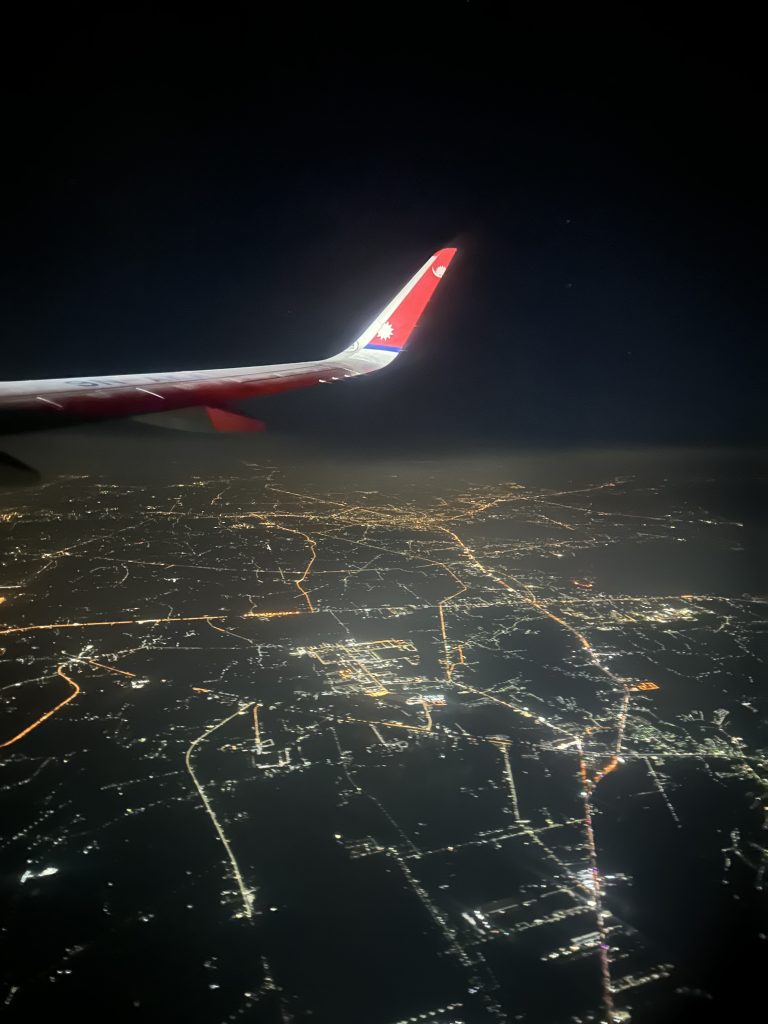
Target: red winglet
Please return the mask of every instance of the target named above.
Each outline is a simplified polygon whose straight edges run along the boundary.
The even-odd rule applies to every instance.
[[[391,351],[398,351],[403,348],[451,261],[457,252],[456,248],[444,248],[437,252],[407,289],[395,307],[387,312],[375,335],[367,344],[365,348],[384,349]]]

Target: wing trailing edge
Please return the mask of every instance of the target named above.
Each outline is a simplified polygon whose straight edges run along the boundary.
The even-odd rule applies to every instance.
[[[169,429],[199,433],[237,433],[262,432],[266,430],[266,422],[238,411],[221,407],[201,406],[140,415],[132,417],[134,421],[148,425]]]

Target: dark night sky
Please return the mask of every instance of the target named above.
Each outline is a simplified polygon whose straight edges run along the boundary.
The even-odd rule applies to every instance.
[[[231,11],[212,20],[135,15],[70,16],[25,43],[17,74],[8,75],[4,95],[5,169],[2,264],[2,378],[17,378],[268,363],[328,355],[347,343],[433,249],[457,240],[462,256],[423,322],[413,350],[394,368],[367,380],[268,400],[256,408],[278,429],[339,433],[511,444],[561,441],[738,442],[766,439],[762,400],[764,189],[764,102],[749,25],[661,26],[638,23],[560,24],[536,30],[472,4],[444,4],[431,27],[414,26],[405,14],[374,12],[374,25],[343,36],[328,9],[325,23],[266,24]]]

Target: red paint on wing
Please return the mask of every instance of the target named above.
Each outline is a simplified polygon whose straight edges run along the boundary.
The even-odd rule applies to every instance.
[[[266,422],[224,409],[206,406],[205,410],[214,429],[218,432],[260,432],[266,430]]]
[[[377,334],[370,343],[371,346],[399,350],[404,346],[417,323],[423,311],[441,280],[456,252],[456,248],[445,248],[436,253],[431,263],[394,311],[380,328]]]

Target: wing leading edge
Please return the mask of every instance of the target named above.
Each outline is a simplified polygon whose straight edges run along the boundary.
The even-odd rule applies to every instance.
[[[430,258],[371,323],[355,342],[336,355],[322,360],[262,366],[92,377],[0,382],[0,425],[9,424],[12,429],[31,429],[68,422],[151,414],[200,406],[226,408],[232,401],[330,382],[376,371],[388,365],[403,348],[456,252],[456,248],[443,248]]]

